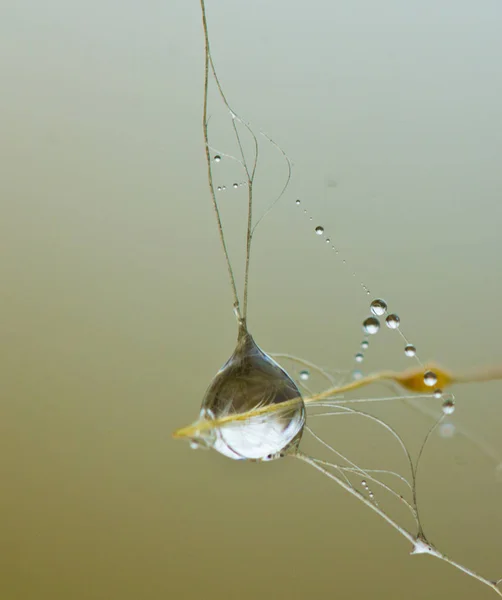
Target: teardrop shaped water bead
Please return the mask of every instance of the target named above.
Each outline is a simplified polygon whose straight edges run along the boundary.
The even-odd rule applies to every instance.
[[[305,408],[301,393],[292,379],[277,363],[257,346],[252,337],[245,329],[241,328],[236,349],[229,359],[216,375],[205,394],[202,404],[202,410],[211,413],[215,419],[243,415],[258,408],[274,405],[278,407],[282,403],[296,399],[297,401],[281,409],[248,418],[230,419],[217,428],[212,448],[231,459],[269,460],[288,453],[294,453],[300,441],[305,423]]]
[[[375,317],[368,317],[363,323],[362,327],[364,332],[370,335],[374,335],[378,332],[380,328],[380,324],[379,320]]]
[[[373,315],[378,316],[382,316],[386,313],[387,309],[387,304],[384,299],[377,298],[372,301],[370,305],[370,309]]]

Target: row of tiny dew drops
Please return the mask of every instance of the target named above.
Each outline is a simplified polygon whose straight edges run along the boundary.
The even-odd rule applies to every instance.
[[[246,182],[235,182],[232,184],[232,188],[235,189],[246,186]],[[220,163],[222,159],[221,155],[216,154],[213,159],[215,163]],[[220,185],[215,189],[219,192],[223,192],[227,189],[226,185]]]
[[[368,349],[369,345],[368,337],[377,334],[380,330],[380,321],[379,317],[386,315],[385,322],[388,329],[398,331],[404,342],[404,352],[407,357],[415,358],[420,365],[423,366],[418,356],[415,345],[411,344],[400,328],[401,321],[399,316],[394,313],[387,313],[388,309],[386,301],[380,298],[376,298],[370,302],[370,309],[371,315],[366,318],[361,325],[365,336],[360,345],[360,350],[355,354],[354,358],[357,363],[362,363],[364,359],[364,351]],[[443,399],[442,410],[445,415],[449,415],[453,413],[455,409],[454,401],[452,394],[444,398],[443,393],[441,389],[435,389],[431,394],[434,398]],[[425,385],[433,389],[437,383],[438,379],[436,374],[430,370],[426,370],[423,377]],[[325,230],[323,226],[317,225],[314,230],[317,236],[324,236]],[[300,372],[300,379],[304,380],[308,380],[310,376],[309,371],[305,369]],[[330,238],[326,237],[325,241],[338,256],[340,251],[331,243]],[[362,373],[358,368],[352,372],[353,379],[359,379],[363,377]],[[361,281],[361,286],[367,295],[372,294],[365,284]],[[294,203],[299,207],[302,202],[298,198]],[[347,265],[347,261],[342,258],[342,264]],[[356,273],[354,270],[351,275],[356,278]],[[309,215],[309,220],[312,221],[313,217]],[[305,208],[303,213],[308,216]]]

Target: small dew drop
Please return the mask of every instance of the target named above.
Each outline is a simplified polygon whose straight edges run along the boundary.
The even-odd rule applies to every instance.
[[[374,494],[373,492],[369,492],[369,498],[372,499],[374,498]]]
[[[442,405],[442,410],[445,415],[449,415],[453,413],[455,410],[455,405],[453,399],[449,398],[445,400],[444,401]]]
[[[385,301],[385,300],[378,298],[372,301],[370,305],[370,309],[372,314],[376,316],[381,316],[385,314],[387,310],[387,305]],[[363,287],[365,287],[364,284]]]
[[[308,380],[310,376],[310,372],[307,370],[301,370],[299,374],[300,379],[304,381]]]
[[[363,375],[361,371],[359,370],[354,370],[352,373],[352,377],[354,380],[358,380],[362,379]]]
[[[386,323],[387,327],[391,329],[395,329],[399,328],[400,324],[400,318],[395,314],[389,314],[386,319]]]
[[[407,344],[405,347],[404,351],[406,356],[408,357],[412,357],[416,356],[416,348],[415,346],[411,344]]]
[[[220,191],[218,192],[222,191],[222,187],[220,186],[218,186],[217,189],[217,191]]]
[[[431,371],[426,371],[424,374],[424,384],[430,387],[434,386],[437,382],[437,377],[435,373]]]
[[[361,343],[361,348],[363,349],[367,349],[369,345],[369,342],[367,340],[363,340]]]
[[[237,184],[239,183],[234,183],[233,186],[234,189],[237,189],[239,185]]]
[[[362,480],[361,484],[363,488],[367,488],[367,484],[366,480]]]
[[[363,323],[362,327],[364,332],[370,335],[374,335],[378,332],[380,328],[380,324],[379,320],[375,317],[368,317]]]
[[[439,399],[441,398],[443,393],[441,389],[437,389],[433,392],[433,396],[437,399]]]
[[[362,353],[357,353],[355,356],[355,361],[360,363],[361,362],[363,361],[364,357]]]
[[[219,155],[215,155],[214,158],[214,162],[219,163],[221,160],[221,156]]]
[[[200,447],[199,443],[193,440],[190,443],[190,448],[194,450],[196,450],[200,448]]]
[[[296,205],[300,205],[301,202],[300,199],[297,199],[295,202]]]
[[[226,190],[226,186],[222,186],[222,190],[225,191]]]
[[[329,244],[331,240],[329,239],[331,238],[327,238],[326,241],[327,244]]]
[[[324,228],[321,226],[317,226],[315,229],[315,233],[320,236],[324,234]]]

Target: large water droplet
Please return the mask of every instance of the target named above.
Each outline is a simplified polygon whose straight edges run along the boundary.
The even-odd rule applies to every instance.
[[[405,347],[404,351],[406,356],[411,357],[417,356],[416,355],[416,348],[415,346],[411,344],[407,344]]]
[[[363,323],[363,331],[368,334],[372,335],[376,334],[379,330],[380,328],[380,324],[379,320],[375,317],[368,317]]]
[[[299,375],[300,379],[304,381],[308,380],[310,376],[310,373],[307,369],[300,371]]]
[[[324,228],[320,225],[315,228],[315,233],[318,235],[323,235],[324,233]]]
[[[387,310],[387,305],[385,301],[382,299],[379,298],[375,299],[371,302],[370,307],[371,313],[377,316],[381,316],[385,314]],[[364,284],[363,287],[365,287]]]
[[[249,333],[241,328],[236,348],[233,354],[216,375],[206,392],[202,405],[203,414],[211,414],[216,420],[233,415],[244,415],[255,410],[259,407],[277,406],[277,409],[258,418],[249,417],[234,421],[230,420],[219,426],[210,444],[214,449],[230,458],[237,459],[270,460],[290,452],[294,452],[301,438],[305,421],[305,407],[298,387],[285,371],[270,357],[258,347]],[[281,409],[280,405],[288,401],[295,401]]]
[[[394,314],[389,314],[386,319],[386,323],[387,327],[391,329],[395,329],[399,328],[400,324],[400,319],[398,315]]]
[[[437,377],[435,373],[431,371],[426,371],[424,374],[424,384],[430,387],[434,386],[437,382]]]

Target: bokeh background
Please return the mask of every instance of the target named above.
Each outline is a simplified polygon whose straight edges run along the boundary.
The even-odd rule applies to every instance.
[[[410,557],[408,544],[354,499],[306,465],[289,460],[259,465],[235,462],[171,439],[172,430],[195,420],[206,385],[234,348],[236,330],[226,273],[209,199],[201,128],[203,42],[198,0],[3,2],[0,9],[1,134],[0,223],[1,482],[0,597],[9,600],[325,598],[489,599],[494,592],[446,565],[426,556]],[[329,368],[352,370],[369,301],[361,282],[400,315],[403,329],[424,359],[433,358],[455,370],[501,361],[502,145],[502,5],[496,0],[372,1],[207,0],[215,64],[234,110],[277,141],[295,164],[292,185],[256,232],[251,275],[249,326],[258,343],[267,350],[297,354]],[[419,501],[426,533],[444,552],[491,578],[502,577],[502,486],[495,462],[469,439],[457,434],[448,439],[433,435],[420,470]],[[497,455],[502,453],[500,437],[502,382],[456,388],[457,407],[451,423],[473,432]],[[228,188],[221,198],[225,227],[240,283],[245,187],[231,188],[240,175],[235,161],[223,160],[215,182]],[[280,192],[287,169],[281,155],[264,137],[257,186],[257,214]],[[399,335],[386,329],[372,339],[363,370],[408,366]],[[376,438],[355,422],[322,424],[331,444],[348,435],[360,454],[375,459]],[[211,137],[232,154],[228,116],[211,92]],[[417,412],[390,413],[405,434],[423,436],[432,421]],[[312,229],[321,223],[349,265],[344,265]],[[383,447],[382,463],[396,450]]]

